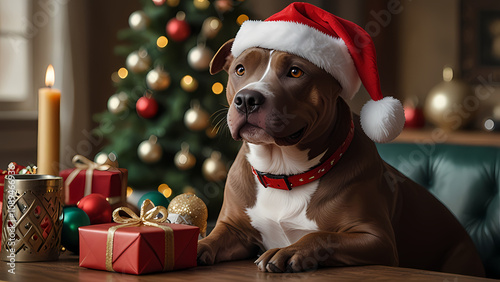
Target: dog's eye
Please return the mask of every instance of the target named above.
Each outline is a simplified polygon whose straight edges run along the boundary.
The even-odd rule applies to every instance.
[[[243,76],[245,72],[245,70],[244,66],[240,64],[240,65],[237,66],[235,71],[238,76]]]
[[[302,70],[297,67],[292,67],[289,72],[288,75],[290,77],[297,78],[301,77],[304,73]]]

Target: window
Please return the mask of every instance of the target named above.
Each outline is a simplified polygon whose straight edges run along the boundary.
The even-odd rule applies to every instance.
[[[30,38],[31,1],[27,0],[18,0],[14,1],[6,0],[0,0],[0,61],[1,65],[0,70],[0,112],[24,111],[36,111],[35,95],[33,91],[32,81],[32,35]]]

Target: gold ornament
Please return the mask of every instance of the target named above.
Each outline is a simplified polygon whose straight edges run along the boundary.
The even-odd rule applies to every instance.
[[[107,106],[109,111],[110,112],[116,115],[121,113],[128,109],[128,105],[129,99],[128,101],[128,96],[125,92],[121,92],[119,93],[113,94],[108,100]]]
[[[112,167],[119,168],[116,154],[112,152],[108,154],[104,152],[101,152],[97,154],[94,159],[94,162],[100,165],[108,165]]]
[[[171,7],[175,7],[179,5],[180,0],[167,0],[167,5],[169,5]]]
[[[140,51],[135,51],[129,54],[126,60],[126,64],[127,68],[128,69],[136,73],[140,73],[144,72],[150,68],[151,63],[151,59],[146,50],[142,49],[138,50]]]
[[[168,73],[160,68],[156,68],[150,71],[149,71],[146,77],[146,82],[148,87],[153,90],[158,91],[164,90],[168,88],[170,85],[171,80],[170,77],[169,73]]]
[[[150,22],[150,18],[146,15],[144,11],[139,10],[132,13],[129,18],[129,25],[132,29],[137,30],[139,31],[144,30],[149,26]]]
[[[222,162],[221,157],[221,153],[217,151],[213,151],[210,158],[206,159],[203,164],[202,168],[202,172],[205,179],[213,182],[222,181],[226,178],[227,174],[227,170],[225,164]]]
[[[186,224],[195,226],[199,227],[200,231],[200,235],[202,238],[206,236],[207,223],[208,215],[208,211],[206,206],[204,202],[200,198],[193,194],[189,193],[185,193],[175,197],[170,203],[168,207],[168,218],[171,223]]]
[[[192,100],[191,109],[187,110],[184,116],[184,121],[186,126],[190,129],[194,131],[202,130],[207,128],[209,125],[209,115],[206,111],[202,109],[198,101],[194,100],[193,102]]]
[[[196,159],[189,151],[189,144],[184,142],[181,145],[181,151],[180,151],[175,155],[174,160],[176,167],[182,170],[187,170],[192,168],[196,163]]]
[[[153,135],[151,135],[149,139],[142,142],[140,144],[138,147],[138,155],[141,160],[146,163],[154,163],[158,162],[161,158],[163,153],[163,151],[161,147],[157,142],[157,137]]]
[[[207,70],[209,66],[211,60],[214,55],[214,52],[210,49],[206,47],[198,45],[190,50],[188,54],[188,63],[194,70],[201,71]]]
[[[183,90],[187,92],[195,92],[198,87],[198,83],[196,79],[189,75],[185,75],[181,80],[180,85]]]
[[[215,17],[210,17],[206,19],[205,19],[202,26],[202,33],[206,38],[211,39],[215,37],[218,33],[222,27],[222,23],[220,19]]]
[[[443,71],[443,81],[431,89],[430,93],[427,97],[424,112],[426,119],[441,128],[448,131],[457,130],[467,125],[471,120],[479,105],[479,101],[474,95],[472,88],[464,82],[453,77],[453,70],[447,66]]]
[[[193,0],[193,3],[196,8],[200,10],[204,10],[208,8],[210,6],[210,2],[207,0]]]

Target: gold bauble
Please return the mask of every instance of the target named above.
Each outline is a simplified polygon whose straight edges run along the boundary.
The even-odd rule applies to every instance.
[[[220,19],[215,17],[210,17],[206,19],[205,19],[202,26],[202,33],[206,38],[211,39],[215,37],[218,33],[222,27],[222,23]]]
[[[146,50],[142,49],[141,50],[132,52],[127,56],[126,63],[127,69],[131,71],[136,73],[140,73],[144,72],[150,68],[151,64],[151,59]]]
[[[169,5],[171,7],[175,7],[179,5],[180,1],[181,0],[167,0],[166,3],[167,1],[167,5]]]
[[[107,106],[108,110],[112,113],[116,115],[117,115],[123,112],[128,109],[128,103],[129,101],[128,96],[125,92],[122,92],[114,94],[108,99]]]
[[[144,30],[149,26],[151,20],[150,19],[145,13],[145,12],[140,10],[132,13],[129,17],[129,25],[132,29],[137,30],[139,31]]]
[[[150,71],[149,71],[146,77],[146,82],[148,87],[152,90],[159,91],[167,89],[170,85],[171,79],[170,80],[170,75],[165,71],[159,68],[156,68]]]
[[[457,130],[467,125],[472,119],[479,105],[479,100],[474,96],[474,92],[469,85],[462,81],[453,77],[453,71],[450,67],[443,70],[443,81],[431,89],[426,99],[426,103],[424,109],[424,114],[427,120],[442,129],[448,131]]]
[[[180,151],[175,155],[174,160],[176,167],[182,170],[187,170],[192,168],[196,163],[196,159],[189,151],[189,145],[186,143],[182,143],[181,146],[181,151]]]
[[[138,147],[138,155],[141,160],[146,163],[154,163],[158,162],[161,158],[163,154],[163,151],[161,147],[157,142],[157,137],[153,135],[148,139],[140,143]]]
[[[221,157],[221,153],[217,151],[213,151],[215,152],[212,152],[211,157],[205,160],[202,167],[202,171],[203,175],[206,180],[214,182],[221,181],[225,180],[227,175],[227,170],[225,164],[222,162]]]
[[[206,111],[201,108],[198,102],[194,101],[192,107],[188,110],[186,112],[184,116],[184,121],[186,126],[190,129],[194,131],[202,130],[206,129],[209,125],[209,115]]]
[[[196,79],[189,75],[185,75],[181,80],[180,85],[183,90],[187,92],[192,92],[196,91],[198,87],[198,83]]]
[[[118,168],[119,167],[116,154],[114,153],[110,153],[108,154],[104,152],[101,152],[97,154],[94,159],[94,162],[100,165],[108,165],[112,167]]]
[[[196,8],[200,10],[206,10],[210,5],[210,1],[206,0],[193,0],[193,3]]]
[[[199,198],[195,195],[190,193],[186,193],[177,196],[171,201],[168,207],[169,220],[173,223],[187,224],[199,227],[200,231],[200,236],[205,237],[206,235],[208,212],[207,208],[204,202]]]
[[[201,71],[207,70],[214,54],[214,52],[209,48],[202,46],[196,46],[189,51],[188,56],[188,63],[194,70]]]

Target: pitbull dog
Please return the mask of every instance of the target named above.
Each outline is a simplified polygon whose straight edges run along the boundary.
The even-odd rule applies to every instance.
[[[228,73],[227,100],[230,106],[226,119],[232,136],[235,140],[242,140],[243,144],[229,172],[225,189],[223,205],[215,227],[209,236],[198,242],[198,264],[209,265],[223,261],[247,259],[262,253],[255,263],[261,272],[297,272],[324,266],[343,266],[376,264],[484,276],[483,266],[472,241],[462,226],[448,210],[424,188],[407,178],[381,159],[374,144],[361,129],[358,115],[352,115],[349,107],[339,94],[343,88],[330,74],[303,58],[285,52],[255,47],[249,48],[235,58],[231,52],[232,39],[221,47],[212,61],[210,71],[214,73],[224,70]],[[289,190],[265,188],[260,179],[263,175],[294,175],[303,173],[331,159],[335,153],[337,158],[333,167],[319,179]]]

